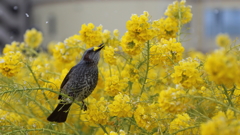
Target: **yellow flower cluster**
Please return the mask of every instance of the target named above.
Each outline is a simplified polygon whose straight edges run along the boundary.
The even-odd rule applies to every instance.
[[[192,20],[191,6],[186,6],[186,1],[184,0],[180,1],[182,2],[176,1],[172,3],[174,4],[170,4],[165,12],[165,15],[169,17],[174,20],[176,20],[176,22],[181,22],[183,24],[187,23]]]
[[[12,77],[16,75],[17,75],[18,71],[19,73],[22,66],[23,68],[22,58],[22,54],[19,52],[13,53],[15,52],[8,52],[10,53],[6,53],[3,57],[0,57],[0,71],[4,76],[8,77]]]
[[[162,39],[160,40],[162,41],[157,44],[153,45],[150,49],[150,60],[151,64],[156,65],[172,65],[176,63],[182,59],[182,54],[184,50],[184,49],[179,41],[178,43],[175,38],[173,39],[165,40],[167,39]]]
[[[222,85],[222,84],[228,87],[231,87],[238,81],[239,77],[239,65],[237,60],[236,57],[228,53],[224,50],[219,50],[214,52],[208,56],[204,65],[204,68],[209,76],[210,80],[214,81],[217,84]]]
[[[154,23],[152,25],[155,29],[156,27],[156,31],[158,32],[156,32],[158,40],[161,40],[163,38],[165,39],[176,38],[178,30],[179,30],[178,27],[178,23],[172,19],[168,17],[169,18],[162,18],[158,20],[152,22]]]
[[[126,83],[125,80],[121,80],[118,75],[111,75],[113,76],[106,77],[105,83],[105,87],[104,92],[105,90],[106,94],[110,96],[114,96],[120,93],[125,88],[125,84],[123,83]]]
[[[111,65],[116,65],[117,58],[116,57],[114,51],[115,51],[113,47],[111,46],[106,46],[104,50],[104,56],[103,57],[105,62]]]
[[[225,47],[225,48],[230,46],[231,44],[231,40],[228,34],[218,34],[216,37],[215,41],[217,45],[221,47]]]
[[[60,61],[64,63],[67,63],[75,61],[78,56],[79,58],[79,55],[81,51],[80,49],[80,51],[77,49],[76,49],[73,47],[68,46],[66,43],[59,42],[59,43],[55,45],[55,47],[53,51],[53,55],[55,59]],[[77,50],[79,51],[76,51]]]
[[[164,90],[160,92],[159,100],[159,105],[165,112],[174,113],[182,113],[186,111],[189,107],[188,103],[189,99],[183,96],[187,94],[186,93],[184,90],[172,88],[167,89],[169,90]]]
[[[21,116],[16,113],[10,112],[0,109],[0,125],[2,126],[6,126],[11,124],[15,124],[18,125],[21,120],[22,122],[22,120]]]
[[[126,135],[125,131],[121,130],[120,129],[119,134],[116,132],[112,131],[111,130],[110,135]],[[106,133],[103,135],[108,135]]]
[[[43,38],[42,33],[38,31],[34,28],[30,30],[27,30],[24,36],[24,42],[29,46],[33,48],[35,48],[39,47],[39,46],[42,42]]]
[[[145,11],[143,14],[138,17],[138,15],[134,14],[131,16],[131,20],[128,20],[126,24],[126,27],[128,31],[130,37],[132,37],[132,38],[137,40],[143,43],[153,38],[154,34],[154,32],[151,28],[151,24],[147,21],[149,21],[149,13]]]
[[[137,69],[136,68],[134,65],[126,65],[124,69],[123,71],[122,69],[121,76],[127,79],[132,82],[137,82],[139,78],[139,70]]]
[[[102,27],[101,25],[95,28],[94,24],[90,23],[88,25],[84,24],[82,26],[80,32],[79,30],[80,36],[80,40],[84,42],[85,44],[86,42],[87,48],[88,48],[101,44],[103,42],[102,37]]]
[[[197,88],[201,87],[203,83],[203,79],[201,77],[201,72],[199,72],[200,64],[198,61],[193,59],[189,57],[185,60],[180,61],[178,66],[174,66],[174,68],[175,72],[170,76],[173,78],[173,82],[176,84],[181,84],[184,88],[188,88],[188,89],[193,87]]]
[[[89,123],[93,125],[96,124],[101,124],[106,125],[108,122],[109,116],[108,118],[109,114],[107,110],[107,101],[102,97],[98,102],[96,99],[92,99],[89,103],[90,103],[88,106],[88,110],[84,112],[83,111],[82,118],[80,118],[84,121],[91,122]]]
[[[110,104],[108,106],[110,113],[111,116],[124,117],[132,117],[132,107],[130,101],[130,99],[128,95],[124,95],[121,93],[120,93],[114,97],[114,101]]]
[[[240,133],[240,124],[239,119],[235,119],[234,117],[234,113],[232,111],[228,110],[226,114],[224,112],[220,111],[213,117],[212,116],[212,120],[210,120],[207,122],[201,125],[201,135],[239,135]]]
[[[140,105],[140,103],[137,107],[137,108],[134,113],[134,117],[139,127],[141,127],[149,131],[150,131],[154,128],[158,126],[157,118],[158,118],[157,112],[159,111],[158,108],[159,107],[155,104],[147,105]]]
[[[22,43],[14,41],[10,44],[6,44],[3,50],[3,54],[9,53],[10,52],[14,52],[15,53],[19,51],[20,52],[23,48],[24,47],[24,43]]]
[[[151,24],[147,21],[149,21],[149,16],[148,12],[144,12],[144,14],[139,16],[135,14],[131,16],[131,20],[127,21],[126,25],[127,31],[122,38],[121,44],[123,51],[130,55],[135,55],[139,54],[144,46],[144,43],[149,40],[153,38],[154,36],[155,31],[151,28]]]
[[[183,130],[183,132],[176,133],[176,135],[191,135],[191,134],[193,135],[198,133],[198,130],[189,128],[194,121],[192,120],[191,120],[190,116],[186,113],[182,113],[184,114],[177,114],[177,116],[172,122],[171,120],[169,131],[171,134],[176,132],[180,130]]]

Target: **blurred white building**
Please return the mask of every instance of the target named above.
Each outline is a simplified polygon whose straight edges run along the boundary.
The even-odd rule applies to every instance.
[[[132,14],[136,14],[140,15],[144,11],[148,11],[154,21],[155,20],[164,17],[164,13],[168,5],[172,3],[175,0],[32,0],[31,13],[30,17],[32,26],[37,28],[43,32],[44,38],[44,45],[45,47],[49,41],[62,41],[66,38],[75,34],[78,34],[82,24],[91,22],[96,26],[103,25],[103,29],[106,29],[112,31],[115,29],[119,30],[122,36],[126,30],[125,26],[127,20],[129,20]],[[187,5],[192,5],[193,20],[185,27],[190,29],[185,32],[183,38],[183,45],[187,48],[193,48],[200,51],[207,52],[216,48],[215,41],[215,37],[219,32],[228,33],[231,37],[233,39],[240,36],[240,0],[187,0]]]

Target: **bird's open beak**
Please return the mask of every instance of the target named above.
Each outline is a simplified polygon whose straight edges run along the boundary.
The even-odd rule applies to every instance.
[[[95,51],[99,51],[105,46],[103,42],[102,45],[101,43],[98,47],[94,47],[93,50]]]

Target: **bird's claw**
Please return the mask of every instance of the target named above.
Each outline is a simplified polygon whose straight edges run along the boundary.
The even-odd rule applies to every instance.
[[[87,106],[85,104],[83,100],[82,103],[81,110],[86,111],[87,110]]]

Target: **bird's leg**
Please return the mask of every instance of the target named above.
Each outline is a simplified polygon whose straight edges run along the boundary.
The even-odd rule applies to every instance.
[[[86,106],[84,101],[82,101],[82,105],[81,110],[82,110],[86,111],[87,110],[87,106]]]

